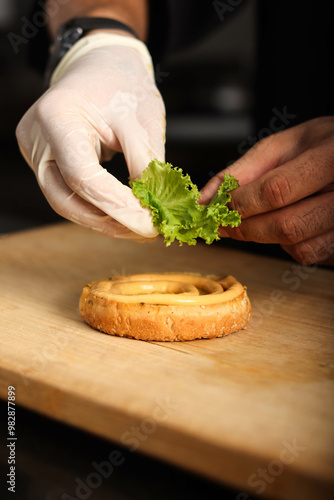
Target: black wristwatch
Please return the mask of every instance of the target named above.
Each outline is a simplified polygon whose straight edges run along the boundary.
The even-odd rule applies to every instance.
[[[113,19],[105,18],[92,17],[90,18],[74,18],[61,25],[58,30],[50,54],[45,73],[45,83],[48,87],[51,76],[54,70],[60,61],[72,46],[82,37],[90,31],[98,29],[117,29],[125,31],[131,34],[138,39],[140,38],[137,35],[130,27],[119,21]]]

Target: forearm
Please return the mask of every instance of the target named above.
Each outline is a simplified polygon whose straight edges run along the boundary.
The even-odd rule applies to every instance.
[[[68,20],[74,17],[100,17],[111,18],[122,22],[132,28],[137,34],[141,40],[146,41],[148,28],[148,0],[69,0],[67,4],[62,5],[58,12],[49,16],[49,30],[53,38],[59,26]],[[54,0],[48,0],[46,6],[46,12],[47,10],[48,3],[54,3]]]

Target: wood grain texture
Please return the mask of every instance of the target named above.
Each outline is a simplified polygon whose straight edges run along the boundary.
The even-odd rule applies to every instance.
[[[65,223],[4,237],[0,241],[0,273],[1,287],[0,320],[1,359],[0,368],[0,396],[6,398],[8,384],[16,386],[17,402],[40,413],[120,443],[129,448],[155,456],[253,494],[259,493],[275,499],[311,500],[333,498],[334,443],[333,274],[331,270],[304,267],[296,264],[216,246],[177,247],[165,248],[161,240],[146,244],[111,239],[69,223]],[[247,287],[254,313],[247,329],[223,338],[179,343],[156,343],[109,336],[91,329],[79,316],[78,301],[84,284],[116,274],[165,271],[199,272],[203,274],[233,275]]]

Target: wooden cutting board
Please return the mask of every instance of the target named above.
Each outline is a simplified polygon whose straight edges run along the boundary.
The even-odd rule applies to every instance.
[[[7,385],[15,386],[17,403],[43,414],[120,443],[128,448],[155,456],[247,492],[279,499],[330,499],[333,493],[334,444],[333,273],[329,269],[308,268],[289,262],[224,248],[223,246],[165,247],[162,241],[146,244],[111,239],[68,223],[3,237],[0,241],[0,278],[1,282],[0,325],[1,346],[0,387],[1,397],[7,399]],[[247,286],[254,311],[253,317],[247,329],[224,338],[183,343],[154,343],[114,337],[97,332],[82,322],[78,309],[78,299],[85,283],[115,274],[163,271],[193,271],[208,274],[232,274]],[[249,495],[240,493],[238,500],[245,500]]]

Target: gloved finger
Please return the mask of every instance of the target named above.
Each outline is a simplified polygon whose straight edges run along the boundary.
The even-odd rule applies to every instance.
[[[165,108],[162,98],[157,89],[152,87],[147,89],[138,97],[126,92],[118,92],[111,101],[110,108],[113,110],[111,126],[115,133],[121,145],[126,160],[130,175],[131,180],[139,177],[150,161],[155,158],[161,161],[165,160]]]
[[[157,236],[157,232],[152,223],[151,211],[141,207],[140,202],[133,194],[130,188],[124,185],[99,164],[100,142],[96,132],[89,123],[85,123],[80,116],[76,121],[72,119],[71,126],[67,127],[52,127],[52,133],[47,134],[49,148],[53,155],[56,163],[63,179],[70,188],[82,198],[98,208],[103,212],[138,234],[148,238]],[[52,186],[44,182],[44,192],[52,190]],[[44,163],[35,159],[34,164],[42,164]],[[47,147],[42,148],[43,154],[47,151]],[[38,176],[41,177],[41,170],[39,166]],[[41,133],[39,141],[48,142],[41,138]],[[36,151],[39,149],[37,145]]]
[[[120,140],[128,168],[131,181],[141,176],[141,174],[148,165],[151,160],[155,158],[161,161],[165,161],[164,132],[159,122],[152,120],[147,126],[146,130],[139,122],[136,122],[132,129],[133,136],[132,136],[131,140],[128,134],[122,134]]]
[[[39,165],[39,171],[38,180],[47,200],[51,206],[57,213],[66,218],[85,227],[112,237],[126,239],[134,239],[138,241],[148,240],[130,230],[95,206],[86,201],[68,187],[61,175],[55,161],[47,161]],[[52,187],[49,190],[47,186]]]

